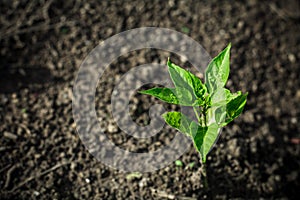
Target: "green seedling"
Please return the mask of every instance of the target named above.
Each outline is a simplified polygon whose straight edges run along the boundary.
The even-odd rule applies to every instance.
[[[190,31],[191,30],[187,27],[183,26],[181,29],[182,32],[186,34],[188,34]]]
[[[177,167],[182,167],[183,165],[182,161],[181,160],[177,160],[176,159],[175,164]]]
[[[188,164],[188,168],[192,169],[194,167],[195,163],[196,162],[192,162]]]
[[[183,133],[192,139],[195,149],[199,152],[202,165],[202,174],[206,177],[205,163],[208,154],[214,145],[218,137],[221,128],[225,126],[240,115],[246,103],[247,97],[247,93],[244,94],[240,91],[232,94],[225,86],[229,76],[230,66],[230,53],[231,43],[225,49],[210,62],[205,71],[205,82],[203,83],[200,78],[199,78],[190,72],[174,64],[168,59],[167,64],[170,76],[174,84],[175,88],[165,88],[157,87],[139,92],[143,94],[151,95],[165,102],[178,105],[192,107],[195,114],[195,120],[180,112],[171,111],[163,114],[162,116],[167,124]]]
[[[126,177],[127,180],[140,179],[142,176],[142,174],[138,172],[134,172],[127,174]]]

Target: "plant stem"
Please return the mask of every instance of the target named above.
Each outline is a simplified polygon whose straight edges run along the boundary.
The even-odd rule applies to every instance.
[[[204,113],[204,124],[206,128],[207,126],[206,117],[206,113]]]
[[[207,113],[207,107],[205,106],[204,106],[203,111],[202,115],[203,113],[203,119],[204,117],[203,122],[204,120],[204,126],[207,127],[207,115],[206,117]]]
[[[207,164],[203,163],[201,164],[201,168],[200,168],[203,179],[204,188],[207,189],[209,188],[208,185],[207,175],[206,170],[206,165]]]

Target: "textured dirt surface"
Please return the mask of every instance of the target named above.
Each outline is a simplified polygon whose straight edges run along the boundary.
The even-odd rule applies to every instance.
[[[300,120],[300,70],[298,62],[300,58],[300,28],[299,19],[300,7],[298,1],[290,0],[285,4],[273,1],[266,3],[254,0],[245,2],[233,1],[132,1],[94,1],[82,2],[78,0],[54,1],[4,1],[0,2],[0,152],[0,199],[226,199],[230,198],[247,199],[256,199],[260,197],[268,199],[296,199],[300,185],[299,181],[300,165],[300,129],[298,125]],[[138,174],[125,173],[107,167],[99,162],[88,153],[77,134],[72,114],[72,87],[81,62],[96,45],[108,38],[123,31],[144,26],[149,26],[169,28],[185,33],[201,44],[213,57],[231,41],[232,51],[230,80],[227,85],[232,91],[240,90],[249,92],[247,105],[244,114],[224,129],[215,149],[210,154],[208,159],[209,189],[204,189],[199,174],[199,157],[193,148],[179,158],[183,163],[182,167],[172,164],[155,172]],[[175,132],[166,126],[157,136],[141,140],[126,136],[116,125],[111,115],[110,98],[116,80],[130,69],[141,64],[157,62],[164,63],[169,55],[168,52],[153,50],[139,50],[122,56],[113,63],[97,87],[97,94],[104,94],[105,98],[96,98],[97,115],[104,131],[114,143],[127,150],[138,152],[154,151],[173,139]],[[149,124],[148,111],[151,105],[159,102],[152,98],[136,94],[131,100],[131,111],[133,119],[139,124]],[[178,59],[178,64],[185,65]]]

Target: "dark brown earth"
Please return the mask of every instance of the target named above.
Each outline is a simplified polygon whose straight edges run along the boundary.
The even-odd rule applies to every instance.
[[[59,0],[15,1],[2,0],[0,4],[0,120],[0,199],[226,199],[230,198],[245,199],[296,199],[300,185],[300,102],[300,70],[298,62],[300,58],[300,6],[298,0],[291,0],[282,2],[252,0],[243,2],[235,1],[145,1],[99,1]],[[208,164],[208,175],[209,189],[204,189],[199,174],[199,157],[193,148],[179,158],[183,163],[182,168],[173,164],[154,172],[144,173],[133,178],[131,174],[112,169],[99,162],[88,153],[78,136],[72,114],[72,87],[81,62],[96,45],[108,38],[123,31],[144,26],[162,27],[184,32],[202,45],[213,57],[230,42],[232,43],[231,73],[228,87],[232,90],[249,91],[248,100],[244,114],[224,129],[216,148],[210,153]],[[136,142],[134,138],[124,139],[124,135],[114,122],[110,114],[110,97],[114,84],[114,77],[120,76],[131,68],[143,63],[164,62],[168,55],[164,52],[152,50],[140,50],[123,56],[114,63],[107,72],[107,77],[98,84],[97,92],[105,91],[105,99],[96,99],[97,115],[102,118],[104,130],[115,143],[131,151],[151,151],[157,149],[166,141],[172,139],[174,131],[166,127],[158,137]],[[148,108],[157,100],[136,94],[132,100],[132,114],[137,123],[148,123]],[[194,167],[188,166],[194,162]]]

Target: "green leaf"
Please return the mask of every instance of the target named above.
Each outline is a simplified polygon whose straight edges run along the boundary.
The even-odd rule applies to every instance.
[[[226,108],[226,117],[225,122],[221,125],[224,126],[225,126],[239,116],[242,112],[246,103],[247,99],[247,97],[248,93],[244,94],[241,94],[241,93],[233,99],[227,103]]]
[[[198,103],[203,105],[203,101],[200,102],[200,100],[204,98],[204,96],[207,92],[207,88],[206,87],[199,78],[190,72],[170,62],[170,60],[168,60],[167,65],[168,63],[169,71],[170,75],[173,82],[176,88],[178,87],[181,88],[185,88],[191,92],[194,96],[194,98],[199,98]]]
[[[179,105],[188,106],[193,106],[193,105],[195,101],[194,97],[193,96],[190,91],[184,88],[176,87],[178,88],[172,89],[172,90],[177,98],[178,99],[178,103]]]
[[[199,124],[194,121],[192,123],[191,121],[190,128],[190,132],[193,139],[194,140],[196,138],[200,139],[199,138],[199,137],[201,138],[203,134],[203,138],[206,132],[207,128],[208,127],[203,127],[199,125]]]
[[[168,103],[174,104],[178,104],[179,102],[179,101],[176,95],[172,89],[168,88],[153,88],[148,90],[138,91],[140,92],[138,93],[151,95],[159,99]]]
[[[216,106],[226,105],[227,102],[230,101],[230,97],[231,99],[233,95],[232,95],[228,89],[224,88],[217,88],[217,89],[214,93],[211,98],[211,106],[218,107]]]
[[[228,90],[224,88],[218,88],[212,97],[212,105],[208,110],[208,112],[209,124],[213,123],[217,123],[220,127],[224,127],[225,126],[239,116],[243,110],[244,107],[246,103],[247,97],[247,93],[242,95],[241,91],[237,91],[239,92],[233,94]]]
[[[230,67],[230,51],[231,45],[229,42],[229,45],[217,56],[210,62],[206,70],[205,75],[205,79],[207,88],[210,94],[214,93],[214,92],[217,88],[224,87],[227,81],[229,75]]]
[[[183,114],[179,112],[169,112],[164,114],[163,113],[163,117],[168,124],[188,136],[192,137],[193,142],[195,147],[200,154],[203,163],[207,162],[206,161],[206,157],[216,140],[218,136],[219,130],[219,126],[215,123],[207,127],[203,127]]]
[[[216,108],[214,112],[214,118],[216,123],[220,126],[222,126],[222,122],[223,123],[225,122],[226,114],[227,114],[226,111],[226,104],[225,106],[221,106]]]
[[[195,137],[193,139],[194,145],[197,150],[200,154],[202,160],[202,164],[206,162],[206,157],[209,152],[213,146],[218,136],[219,132],[219,127],[215,122],[207,127],[202,127],[198,125],[198,127],[197,128],[194,124],[193,130],[197,130]]]
[[[227,104],[234,99],[239,96],[243,94],[239,91],[236,93],[232,94],[228,89],[224,88],[217,88],[217,89],[214,93],[211,99],[211,106],[208,111],[208,117],[209,115],[210,122],[220,124],[218,125],[223,126],[222,124],[226,121],[225,120],[227,112]]]
[[[190,92],[184,88],[178,88],[180,87],[176,88],[154,88],[147,90],[139,91],[139,93],[146,94],[153,96],[165,102],[178,105],[189,106],[193,106],[195,101],[193,98],[192,94]]]
[[[166,122],[168,124],[172,127],[187,135],[187,136],[191,136],[191,131],[190,127],[192,123],[197,123],[195,122],[187,117],[187,116],[180,112],[172,111],[173,112],[168,112],[163,114],[162,116]]]
[[[202,154],[202,162],[205,163],[206,161],[206,157],[207,155],[210,151],[215,143],[217,138],[218,138],[220,128],[219,127],[216,123],[209,125],[206,134],[203,140],[203,144],[200,150],[200,154]]]

